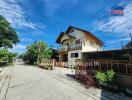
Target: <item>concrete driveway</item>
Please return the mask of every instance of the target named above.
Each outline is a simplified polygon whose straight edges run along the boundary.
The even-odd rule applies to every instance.
[[[120,100],[130,100],[131,98],[115,94],[105,91],[104,92],[100,89],[91,88],[89,89],[85,89],[81,84],[77,82],[73,79],[67,76],[62,72],[55,69],[54,71],[49,71],[35,67],[31,66],[19,65],[15,65],[12,69],[11,76],[8,82],[6,92],[5,92],[3,100]]]

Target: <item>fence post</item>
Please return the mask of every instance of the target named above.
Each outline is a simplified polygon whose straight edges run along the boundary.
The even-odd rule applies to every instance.
[[[127,64],[125,64],[126,69],[126,73],[128,76],[128,68]]]

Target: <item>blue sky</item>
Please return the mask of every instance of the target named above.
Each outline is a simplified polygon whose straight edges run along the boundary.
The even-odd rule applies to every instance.
[[[11,24],[17,31],[21,42],[16,45],[12,50],[12,51],[21,53],[25,51],[26,45],[28,45],[34,42],[35,41],[41,40],[46,42],[50,45],[54,45],[55,47],[59,46],[55,43],[56,38],[57,38],[61,31],[65,31],[68,27],[69,25],[88,30],[101,39],[105,42],[105,46],[104,49],[111,49],[120,48],[121,46],[121,42],[122,40],[124,45],[125,44],[130,40],[129,35],[132,31],[132,1],[130,0],[0,0],[0,14],[4,16]],[[117,4],[122,6],[125,8],[124,11],[124,16],[116,17],[111,17],[109,12],[111,7],[117,5]]]

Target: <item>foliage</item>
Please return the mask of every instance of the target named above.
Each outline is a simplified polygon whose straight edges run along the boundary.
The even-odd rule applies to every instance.
[[[43,58],[45,58],[50,59],[52,55],[52,51],[49,47],[44,53]]]
[[[40,63],[42,58],[49,59],[50,59],[52,55],[52,51],[48,48],[48,46],[45,42],[39,41],[40,42],[35,42],[32,44],[28,46],[27,45],[27,50],[25,54],[20,55],[21,58],[28,64],[35,64],[36,66],[36,62],[39,62]]]
[[[97,76],[95,76],[99,83],[106,83],[107,82],[107,78],[105,74],[106,73],[101,72],[97,72],[96,75]]]
[[[108,70],[106,73],[108,83],[109,82],[111,82],[115,76],[115,72],[112,70]]]
[[[78,66],[80,67],[77,66],[75,74],[76,78],[77,79],[81,82],[87,87],[85,88],[88,88],[92,86],[94,86],[95,82],[93,77],[92,76],[91,72],[88,70],[87,70],[85,66]]]
[[[0,61],[7,61],[8,59],[8,55],[9,53],[7,49],[4,49],[0,50]]]
[[[13,62],[13,58],[17,56],[17,54],[16,53],[12,53],[7,50],[9,49],[1,49],[0,52],[0,61],[7,61],[9,65],[10,64]]]
[[[15,45],[18,41],[19,43],[19,40],[16,32],[14,28],[12,28],[10,24],[4,17],[0,16],[0,47],[11,48],[12,48],[14,43]]]
[[[107,84],[110,83],[114,82],[115,80],[115,72],[113,70],[109,70],[106,72],[97,72],[95,76],[97,81],[100,83],[102,83],[106,84],[107,82]]]

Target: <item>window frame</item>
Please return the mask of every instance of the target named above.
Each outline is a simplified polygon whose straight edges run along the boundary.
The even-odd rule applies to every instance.
[[[79,57],[79,53],[71,53],[71,58],[78,58]]]

